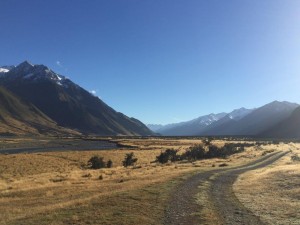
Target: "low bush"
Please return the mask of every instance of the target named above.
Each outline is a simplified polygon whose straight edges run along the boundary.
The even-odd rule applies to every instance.
[[[106,163],[103,158],[104,157],[95,156],[91,157],[88,161],[88,167],[92,169],[110,168],[113,166],[113,162],[110,160],[109,159]]]
[[[216,146],[210,145],[207,154],[207,158],[215,158],[219,157],[221,158],[225,158],[233,154],[240,153],[238,152],[242,152],[246,149],[245,148],[243,144],[239,145],[240,144],[233,144],[229,143],[231,144],[225,144],[223,147],[219,148]]]
[[[181,159],[190,160],[195,161],[193,160],[197,160],[204,159],[206,155],[206,152],[204,148],[200,145],[195,145],[191,147],[186,151],[186,152],[181,155]]]
[[[93,169],[97,169],[104,168],[106,167],[106,163],[104,162],[103,157],[94,156],[90,158],[88,162],[90,168]]]
[[[297,155],[293,155],[292,157],[291,155],[291,160],[294,161],[300,161],[300,157]]]
[[[177,154],[178,151],[173,149],[167,149],[158,156],[156,157],[156,161],[160,163],[164,164],[170,161],[172,162],[177,161],[180,159],[180,156],[178,155]]]
[[[132,166],[136,163],[138,159],[136,158],[135,157],[133,151],[132,153],[128,153],[126,154],[123,162],[123,166],[125,167]]]
[[[108,169],[109,168],[112,168],[113,164],[112,160],[108,160],[106,165]]]
[[[201,145],[195,145],[186,150],[186,152],[181,155],[177,155],[178,151],[173,149],[168,149],[160,154],[160,155],[156,157],[156,162],[158,162],[164,164],[170,161],[172,162],[182,160],[194,161],[197,160],[213,158],[225,158],[233,154],[240,153],[238,152],[242,152],[245,150],[245,146],[254,145],[252,144],[237,143],[239,144],[228,143],[230,144],[226,144],[222,147],[218,147],[214,145],[209,145],[205,147]]]

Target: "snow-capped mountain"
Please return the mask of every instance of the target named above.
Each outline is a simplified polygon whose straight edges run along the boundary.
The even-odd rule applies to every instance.
[[[231,119],[235,120],[239,120],[241,119],[252,112],[255,109],[247,109],[243,107],[242,108],[234,110],[226,115]]]
[[[211,113],[211,114],[203,116],[201,116],[195,119],[189,121],[171,124],[165,125],[163,126],[159,129],[155,131],[163,135],[180,136],[190,136],[195,135],[204,129],[211,124],[219,120],[228,114],[224,113],[220,113],[216,114]]]
[[[234,136],[238,135],[253,136],[258,135],[264,131],[277,124],[288,117],[299,105],[294,103],[274,101],[256,109],[250,109],[242,108],[234,110],[229,113],[211,114],[199,117],[190,121],[162,126],[157,130],[155,132],[168,136],[219,136],[217,135],[226,136]]]
[[[281,102],[275,101],[270,103],[253,110],[249,113],[243,117],[238,120],[232,119],[228,116],[227,116],[215,123],[207,127],[205,131],[198,134],[199,135],[209,135],[216,136],[214,135],[229,136],[235,136],[239,135],[248,136],[253,136],[258,135],[264,131],[277,124],[281,121],[287,118],[293,111],[293,110],[299,106],[298,104],[287,102]]]
[[[17,66],[11,68],[0,76],[0,85],[2,85],[11,92],[34,105],[46,115],[54,121],[60,126],[74,129],[87,134],[91,133],[101,135],[149,135],[153,134],[143,123],[134,118],[130,118],[125,115],[114,110],[97,97],[79,86],[66,77],[56,73],[44,65],[35,65],[25,61]]]
[[[24,62],[15,67],[1,67],[5,72],[6,73],[1,76],[6,79],[17,80],[21,80],[36,81],[47,80],[57,84],[61,86],[68,87],[72,82],[64,76],[56,73],[50,69],[46,66],[42,65],[34,65],[28,62],[29,61],[24,61]],[[73,85],[75,85],[74,82]]]
[[[201,126],[207,126],[219,120],[225,116],[226,116],[226,113],[220,113],[216,114],[212,113],[211,114],[199,117],[188,122],[188,123],[193,124],[199,124]]]

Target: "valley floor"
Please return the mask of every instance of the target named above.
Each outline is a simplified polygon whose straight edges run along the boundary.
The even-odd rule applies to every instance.
[[[234,190],[240,202],[256,216],[269,223],[273,224],[271,213],[277,214],[280,218],[293,222],[300,220],[299,211],[284,212],[282,207],[280,211],[280,201],[284,200],[283,207],[292,206],[296,209],[300,208],[298,203],[300,190],[298,177],[300,173],[300,162],[291,160],[291,156],[299,154],[299,144],[293,144],[265,145],[249,147],[244,152],[233,155],[225,159],[212,159],[193,162],[160,164],[153,162],[163,149],[172,148],[183,151],[194,144],[201,143],[201,139],[170,139],[150,138],[148,139],[123,139],[113,140],[129,147],[112,150],[91,151],[70,151],[11,154],[0,154],[0,224],[164,224],[171,197],[180,186],[197,174],[206,173],[217,170],[225,171],[231,168],[240,166],[253,161],[281,151],[285,152],[290,151],[281,159],[270,166],[240,174],[234,186]],[[213,216],[216,211],[213,207],[201,212],[201,206],[207,197],[199,190],[191,203],[199,205],[199,211],[193,212],[196,216],[196,220],[217,218]],[[91,170],[86,167],[87,162],[94,154],[113,161],[113,168],[108,168],[97,170]],[[137,166],[126,168],[121,167],[125,154],[133,151],[138,160]],[[224,140],[214,140],[214,145],[224,145]],[[273,204],[275,200],[270,201],[270,196],[278,196],[277,204]],[[225,162],[229,167],[218,167]],[[19,142],[15,140],[14,145],[18,147]],[[8,145],[2,140],[2,146]],[[289,187],[288,191],[281,186]],[[263,181],[265,185],[258,185]],[[259,198],[255,194],[259,192]]]

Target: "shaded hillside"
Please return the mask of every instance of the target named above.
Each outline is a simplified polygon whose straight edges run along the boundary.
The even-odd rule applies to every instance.
[[[280,138],[300,138],[300,107],[297,107],[289,117],[276,125],[265,131],[260,134],[259,136],[263,137]]]
[[[33,105],[20,99],[12,93],[0,86],[0,134],[5,135],[13,135],[44,134],[50,134],[54,135],[59,134],[79,134],[79,133],[68,129],[57,126],[57,124],[39,110]]]
[[[33,65],[27,62],[24,62],[2,75],[0,82],[8,89],[19,96],[32,103],[37,107],[45,114],[61,126],[75,129],[87,134],[108,135],[151,135],[152,133],[144,124],[134,118],[130,118],[125,115],[114,110],[97,97],[94,96],[67,78],[54,72],[44,65]]]

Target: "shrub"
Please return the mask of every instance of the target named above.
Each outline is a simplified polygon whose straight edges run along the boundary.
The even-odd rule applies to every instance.
[[[201,145],[195,145],[189,148],[186,152],[181,155],[177,155],[177,151],[173,149],[168,149],[164,152],[160,152],[162,153],[160,155],[156,157],[156,162],[159,162],[163,164],[168,162],[170,161],[172,162],[180,160],[189,160],[189,161],[205,159],[212,158],[216,158],[220,157],[224,158],[233,154],[241,152],[245,150],[245,146],[254,145],[252,144],[239,143],[237,144],[229,143],[220,148],[214,145],[209,145],[205,147]],[[209,148],[206,152],[205,148]]]
[[[107,164],[107,168],[112,168],[113,164],[112,160],[108,160]]]
[[[106,163],[104,162],[103,157],[94,156],[90,158],[88,162],[88,165],[89,163],[91,169],[97,169],[104,168],[106,167]]]
[[[245,144],[238,144],[228,143],[230,144],[225,144],[223,147],[219,148],[216,146],[212,146],[214,145],[209,146],[209,149],[207,153],[207,158],[213,158],[220,157],[224,158],[231,155],[236,153],[243,152],[245,149]]]
[[[123,166],[126,167],[134,165],[137,161],[138,159],[134,157],[134,153],[132,152],[133,153],[128,153],[126,154],[123,162]]]
[[[200,145],[195,145],[191,147],[190,147],[186,152],[182,154],[181,158],[184,159],[191,160],[195,160],[204,159],[206,155],[205,149]]]
[[[168,162],[169,161],[173,162],[179,160],[179,156],[177,154],[177,150],[172,149],[168,149],[164,152],[160,152],[162,153],[160,155],[156,157],[156,161],[163,164]]]
[[[300,161],[300,157],[297,155],[293,155],[292,157],[291,155],[291,160],[294,161]]]
[[[210,145],[208,149],[208,152],[206,154],[206,158],[211,158],[220,157],[221,153],[220,155],[220,150],[217,146],[211,145]]]

